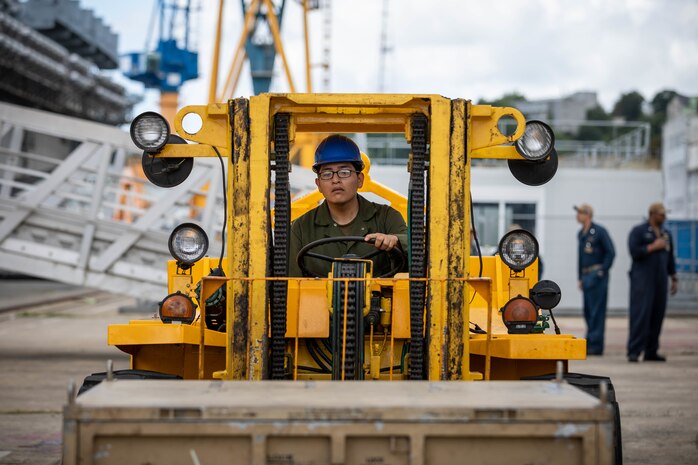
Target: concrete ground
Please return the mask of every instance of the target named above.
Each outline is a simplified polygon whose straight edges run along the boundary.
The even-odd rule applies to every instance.
[[[128,368],[128,358],[119,351],[106,345],[107,324],[125,322],[131,319],[152,317],[152,312],[132,313],[135,302],[131,299],[104,293],[68,294],[62,299],[55,295],[56,303],[41,305],[23,303],[20,309],[12,310],[11,301],[20,293],[15,290],[41,289],[41,283],[19,285],[0,280],[0,294],[4,307],[0,306],[0,393],[0,464],[60,464],[62,428],[61,409],[67,398],[67,386],[72,379],[79,385],[84,377],[92,372],[105,371],[108,358],[114,360],[114,369]],[[625,317],[608,318],[606,355],[585,361],[571,362],[571,372],[611,376],[620,403],[625,464],[677,465],[698,463],[698,405],[694,398],[698,389],[698,317],[682,315],[667,317],[663,330],[661,352],[670,357],[667,363],[627,363],[624,352],[628,324]],[[584,323],[580,317],[565,316],[557,318],[562,332],[584,336]],[[37,292],[61,292],[60,288],[48,287]],[[130,313],[118,312],[123,307],[132,308]]]
[[[13,289],[52,292],[51,298],[58,299],[57,304],[25,306],[26,294],[21,301],[8,292],[7,281],[0,285],[6,312],[0,313],[0,388],[0,464],[57,464],[61,462],[62,440],[62,408],[67,399],[67,388],[72,379],[79,385],[87,374],[106,370],[106,360],[113,359],[115,369],[128,368],[129,358],[117,349],[106,345],[107,326],[111,323],[122,323],[134,318],[147,318],[148,314],[119,314],[119,307],[135,304],[131,299],[104,293],[93,293],[83,296],[66,287],[53,288],[42,283],[14,283]],[[7,311],[11,300],[21,304],[20,310]]]

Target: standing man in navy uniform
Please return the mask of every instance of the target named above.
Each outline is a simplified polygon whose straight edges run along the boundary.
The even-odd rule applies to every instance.
[[[666,216],[666,211],[662,203],[653,203],[649,208],[649,220],[631,229],[628,241],[629,250],[632,258],[632,265],[630,273],[630,306],[629,310],[630,328],[627,349],[627,354],[629,362],[637,362],[640,355],[644,353],[643,361],[654,361],[663,362],[667,359],[658,353],[660,332],[666,309],[668,281],[671,277],[671,293],[676,294],[678,281],[676,273],[673,242],[670,233],[663,226]]]
[[[582,229],[578,232],[578,288],[583,291],[584,305],[584,316],[587,326],[587,355],[602,355],[604,348],[605,321],[606,317],[609,275],[609,271],[615,256],[614,246],[606,229],[598,224],[592,222],[593,210],[589,204],[582,204],[574,207],[577,213],[577,221],[582,225]]]

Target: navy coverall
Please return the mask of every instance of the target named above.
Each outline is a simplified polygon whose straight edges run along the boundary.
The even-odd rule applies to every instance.
[[[599,355],[603,353],[604,347],[605,319],[606,318],[609,274],[609,270],[613,262],[615,255],[614,247],[609,235],[605,228],[592,222],[588,231],[585,233],[583,227],[578,234],[578,278],[581,282],[584,299],[584,316],[587,326],[587,354]]]
[[[656,357],[659,345],[659,337],[666,308],[668,289],[668,276],[676,274],[673,241],[670,232],[662,227],[658,237],[648,222],[634,227],[630,233],[628,241],[629,250],[632,258],[632,265],[630,273],[630,306],[629,311],[630,323],[627,353],[629,357],[638,357],[643,351],[645,357]],[[659,237],[663,237],[667,243],[667,247],[663,250],[656,251],[649,253],[646,247]]]

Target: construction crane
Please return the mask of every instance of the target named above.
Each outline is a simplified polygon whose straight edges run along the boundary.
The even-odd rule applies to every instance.
[[[256,95],[269,91],[273,74],[273,67],[276,55],[276,51],[274,45],[274,37],[269,34],[270,30],[266,27],[273,15],[277,18],[279,29],[282,24],[285,0],[272,4],[273,10],[267,9],[258,9],[255,14],[255,21],[249,32],[245,45],[245,49],[248,59],[252,78],[253,92]],[[254,2],[248,2],[241,0],[243,15],[246,15],[248,6],[252,6]]]
[[[224,101],[232,96],[236,89],[245,59],[249,61],[253,84],[253,92],[257,94],[270,91],[274,62],[277,54],[281,57],[290,92],[295,92],[295,86],[281,38],[280,28],[286,0],[241,0],[244,18],[243,26],[234,55],[220,91],[218,93],[218,65],[220,61],[220,45],[222,34],[222,19],[225,0],[219,0],[219,12],[212,60],[213,64],[209,92],[209,102]],[[306,87],[308,92],[312,92],[309,55],[308,22],[307,15],[310,10],[319,8],[319,1],[300,0],[303,10],[306,63]]]
[[[161,93],[160,106],[163,115],[172,123],[177,110],[179,90],[184,82],[198,77],[198,54],[191,45],[190,36],[191,15],[193,10],[192,5],[192,0],[156,0],[150,22],[149,32],[146,42],[145,51],[128,54],[128,69],[123,73],[129,78],[143,83],[146,88],[159,89]],[[157,42],[154,48],[150,48],[151,38],[150,33],[155,30],[155,21],[159,22]]]
[[[245,58],[249,61],[253,84],[253,92],[257,94],[269,91],[273,74],[274,63],[276,55],[280,56],[290,92],[297,92],[282,41],[280,28],[286,0],[241,0],[242,9],[244,14],[243,25],[236,50],[222,86],[219,91],[218,84],[220,56],[220,44],[223,31],[222,20],[225,0],[219,0],[218,22],[215,35],[209,95],[209,103],[221,102],[233,97],[241,74]],[[308,11],[321,9],[320,0],[298,0],[303,9],[306,92],[313,92],[309,40]],[[314,136],[308,136],[306,140],[297,141],[297,148],[290,158],[302,166],[311,167],[313,151],[319,140]],[[329,0],[325,6],[329,10]]]

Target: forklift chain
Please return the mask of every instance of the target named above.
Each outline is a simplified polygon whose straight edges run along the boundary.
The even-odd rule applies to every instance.
[[[274,204],[273,266],[273,277],[284,277],[288,275],[290,216],[289,156],[289,114],[275,114],[274,126],[275,179],[274,188],[275,197]],[[271,379],[285,379],[284,363],[285,359],[286,310],[287,294],[287,282],[282,280],[272,281],[271,330]]]
[[[359,305],[363,300],[361,293],[362,281],[350,281],[346,284],[344,280],[338,279],[334,284],[334,295],[332,351],[332,380],[342,380],[342,367],[344,371],[344,380],[357,380],[363,378],[363,359],[362,355],[363,349],[363,312]],[[334,278],[356,278],[365,276],[365,267],[364,263],[348,262],[336,262]],[[346,340],[344,336],[344,312],[345,290],[347,303],[346,310]]]
[[[419,114],[412,117],[412,138],[411,142],[412,158],[412,166],[410,178],[410,278],[426,278],[426,237],[425,214],[426,183],[425,179],[426,163],[428,157],[427,148],[427,135],[428,131],[427,120],[424,115]],[[413,380],[419,380],[424,378],[424,310],[426,294],[426,283],[422,281],[410,281],[410,324],[411,330],[410,353],[410,367],[409,378]]]

